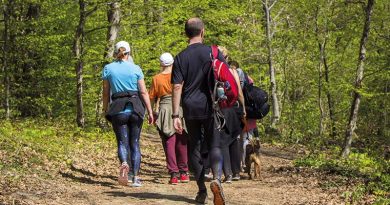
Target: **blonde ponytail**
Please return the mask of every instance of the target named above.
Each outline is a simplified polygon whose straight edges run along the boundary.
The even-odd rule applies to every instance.
[[[116,56],[116,60],[120,61],[125,57],[125,53],[126,49],[124,47],[120,47],[117,52]]]

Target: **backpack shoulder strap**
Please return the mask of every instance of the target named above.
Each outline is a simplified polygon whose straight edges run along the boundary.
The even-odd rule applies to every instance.
[[[212,55],[213,59],[219,58],[218,57],[218,49],[217,45],[212,45],[211,47],[212,51]]]

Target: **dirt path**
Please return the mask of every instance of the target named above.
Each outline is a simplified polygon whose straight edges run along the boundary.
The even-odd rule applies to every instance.
[[[87,160],[88,156],[79,156],[70,168],[60,170],[57,180],[39,178],[40,185],[36,187],[27,187],[8,196],[20,200],[21,204],[108,204],[112,205],[135,204],[195,204],[194,199],[197,190],[194,180],[187,184],[169,185],[165,167],[164,155],[159,137],[147,135],[142,138],[141,148],[143,157],[141,166],[143,186],[139,188],[126,187],[118,186],[116,181],[117,171],[117,162],[115,150],[107,150],[103,156],[96,156],[96,160]],[[320,176],[300,169],[293,168],[291,163],[295,153],[289,151],[285,151],[271,146],[263,145],[262,150],[262,165],[261,169],[262,181],[256,181],[248,180],[244,174],[242,180],[228,184],[223,184],[228,204],[236,205],[249,204],[263,204],[267,205],[278,204],[344,204],[340,196],[341,188],[321,188],[327,181]],[[209,190],[209,204],[212,204],[212,195]]]

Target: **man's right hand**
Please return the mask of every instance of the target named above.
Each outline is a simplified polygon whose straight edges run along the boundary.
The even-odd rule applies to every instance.
[[[178,134],[182,134],[183,130],[181,118],[174,118],[173,121],[173,123],[175,130]]]

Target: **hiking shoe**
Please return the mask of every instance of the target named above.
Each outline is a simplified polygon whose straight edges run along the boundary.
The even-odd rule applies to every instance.
[[[197,203],[202,204],[207,204],[208,197],[207,196],[207,192],[198,192],[196,197],[195,200]]]
[[[118,180],[118,182],[120,185],[127,186],[128,182],[128,179],[129,165],[125,162],[124,161],[120,167],[119,175]]]
[[[134,174],[130,171],[128,175],[128,183],[133,183],[134,178]]]
[[[214,196],[213,203],[214,201],[214,205],[225,205],[225,198],[223,192],[222,186],[220,180],[218,179],[214,179],[216,180],[212,180],[212,182],[210,184],[210,188]]]
[[[170,181],[169,179],[169,184],[176,185],[178,184],[178,180],[177,176],[171,176]]]
[[[232,178],[233,181],[237,181],[240,180],[240,175],[238,174],[234,174]]]
[[[190,180],[188,173],[187,173],[183,172],[185,173],[180,173],[180,182],[183,183],[188,183]]]
[[[227,183],[232,183],[232,175],[229,175],[225,177],[224,182]]]
[[[213,178],[213,174],[211,173],[207,174],[204,175],[205,181],[211,181]]]
[[[141,187],[142,186],[140,178],[138,176],[134,176],[132,185],[130,186],[135,187]]]

